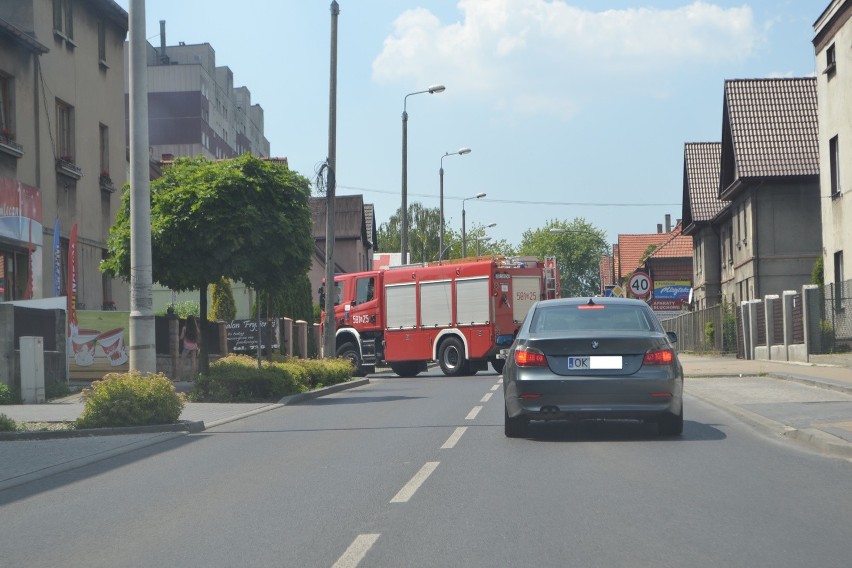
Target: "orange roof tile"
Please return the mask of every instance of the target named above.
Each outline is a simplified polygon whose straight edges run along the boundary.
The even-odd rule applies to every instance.
[[[693,255],[693,240],[691,236],[682,235],[683,226],[680,222],[672,231],[669,235],[669,239],[663,243],[652,253],[651,258],[691,258]]]
[[[671,233],[652,233],[650,234],[619,234],[618,239],[618,256],[619,260],[617,270],[619,279],[633,272],[640,266],[642,258],[648,247],[654,245],[659,246],[671,237]]]

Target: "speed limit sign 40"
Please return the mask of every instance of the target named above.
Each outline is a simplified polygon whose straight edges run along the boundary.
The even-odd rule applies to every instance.
[[[645,273],[637,272],[631,276],[628,287],[632,295],[638,298],[644,298],[648,296],[653,288],[653,283],[649,276]]]

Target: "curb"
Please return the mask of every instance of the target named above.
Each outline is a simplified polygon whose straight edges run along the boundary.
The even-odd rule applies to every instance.
[[[371,383],[369,377],[337,384],[307,392],[286,396],[279,400],[278,404],[284,406],[295,404],[308,400],[314,399],[326,395]]]
[[[684,392],[707,404],[720,408],[733,415],[745,423],[769,435],[787,439],[797,442],[821,453],[844,459],[852,459],[852,444],[830,434],[816,429],[799,429],[767,418],[743,408],[691,392]]]
[[[0,432],[0,441],[17,440],[33,440],[56,439],[101,436],[176,432],[187,433],[197,433],[204,430],[206,425],[201,421],[182,421],[174,424],[139,426],[80,429],[44,431]]]

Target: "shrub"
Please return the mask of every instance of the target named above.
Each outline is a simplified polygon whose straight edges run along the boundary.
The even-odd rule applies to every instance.
[[[208,319],[215,321],[230,321],[236,319],[236,307],[231,284],[229,280],[223,276],[218,281],[210,286],[211,296],[211,314]]]
[[[82,414],[75,424],[79,428],[118,427],[177,423],[186,399],[183,395],[176,392],[171,381],[162,374],[150,374],[143,376],[139,371],[131,371],[127,373],[112,373],[105,375],[103,379],[92,383],[92,388],[83,390],[84,409]]]
[[[0,432],[10,432],[17,431],[17,423],[13,420],[4,414],[0,414]]]
[[[291,357],[274,356],[272,362],[262,360],[260,368],[255,357],[232,354],[211,364],[209,376],[197,377],[190,398],[197,401],[208,400],[220,402],[267,400],[277,400],[285,396],[302,392],[319,387],[346,381],[351,378],[352,368],[347,360],[304,360]]]
[[[704,333],[705,337],[705,343],[710,347],[714,346],[715,342],[715,327],[712,321],[706,322]]]
[[[831,321],[825,320],[821,320],[820,325],[822,348],[822,353],[830,353],[834,352],[835,340],[835,330]]]
[[[14,404],[14,400],[12,392],[10,388],[4,383],[0,383],[0,404],[8,405],[9,404]]]

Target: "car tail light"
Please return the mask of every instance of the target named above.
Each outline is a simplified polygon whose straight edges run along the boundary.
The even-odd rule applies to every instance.
[[[520,367],[543,367],[547,365],[546,356],[540,351],[533,348],[520,348],[515,351],[514,356],[515,363]]]
[[[645,354],[643,362],[643,365],[672,365],[675,359],[673,350],[669,349],[661,349],[663,350],[650,351]]]

